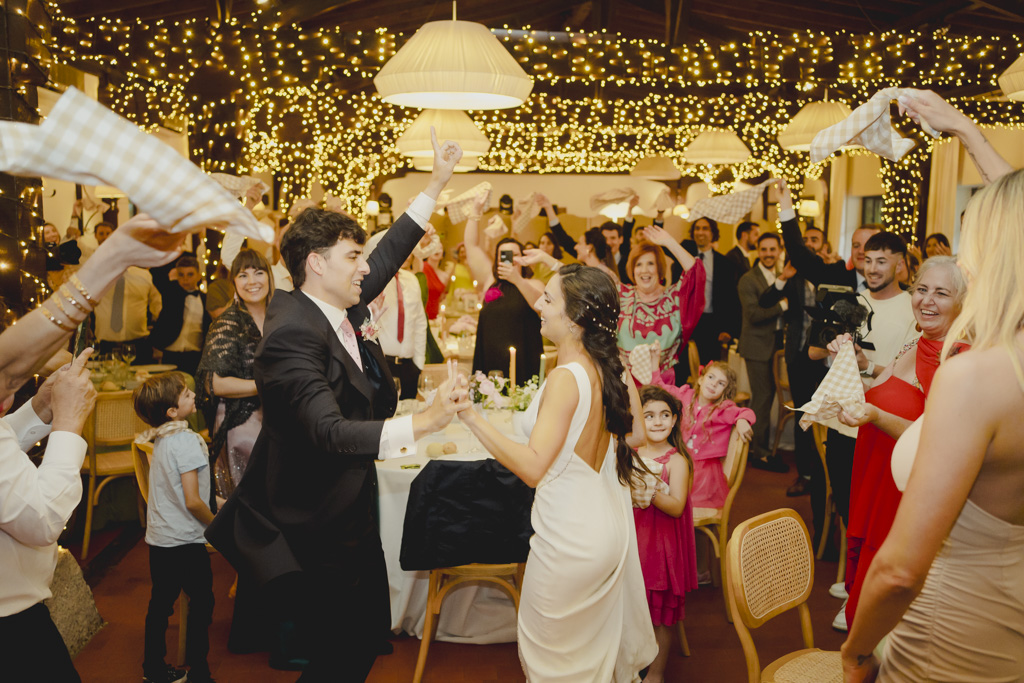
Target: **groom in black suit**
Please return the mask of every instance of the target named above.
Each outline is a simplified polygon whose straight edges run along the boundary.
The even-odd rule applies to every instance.
[[[281,252],[295,285],[294,292],[278,291],[270,303],[255,363],[255,378],[263,408],[263,424],[243,480],[207,530],[207,538],[244,575],[266,587],[267,593],[296,608],[300,637],[309,650],[309,661],[299,681],[364,681],[377,655],[387,649],[390,619],[388,582],[378,526],[374,459],[399,456],[410,451],[416,440],[446,426],[455,414],[448,384],[441,387],[432,405],[419,414],[393,419],[397,398],[394,382],[371,327],[368,304],[382,292],[422,237],[436,200],[462,153],[455,142],[439,146],[436,141],[432,180],[367,259],[362,255],[366,234],[353,220],[342,214],[311,208],[301,213],[282,240]]]

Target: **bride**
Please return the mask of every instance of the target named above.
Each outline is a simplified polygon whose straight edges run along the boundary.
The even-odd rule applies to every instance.
[[[629,399],[615,337],[619,308],[617,289],[611,279],[598,269],[575,264],[562,267],[550,280],[536,306],[541,318],[541,333],[557,345],[560,365],[551,372],[527,411],[525,422],[530,428],[528,444],[519,444],[505,437],[467,404],[459,417],[496,459],[537,491],[531,517],[534,529],[523,585],[518,620],[519,655],[528,681],[535,683],[554,681],[631,683],[639,680],[638,672],[655,658],[657,649],[646,601],[632,517],[629,481],[637,472],[632,452],[624,440],[632,425]]]

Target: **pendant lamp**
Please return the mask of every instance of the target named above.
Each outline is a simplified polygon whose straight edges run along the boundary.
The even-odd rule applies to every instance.
[[[730,129],[710,129],[702,132],[686,147],[684,154],[686,163],[695,164],[729,165],[743,163],[751,157],[751,152],[735,132]]]
[[[464,173],[476,170],[479,166],[479,157],[468,156],[464,155],[456,165],[453,172]],[[433,168],[433,154],[427,156],[415,156],[409,158],[415,170],[430,172]]]
[[[998,83],[1001,89],[1008,99],[1018,101],[1024,101],[1024,55],[1022,55],[1005,71],[998,78]]]
[[[429,109],[423,111],[409,126],[395,142],[400,155],[413,157],[424,156],[432,157],[433,149],[430,130],[433,125],[438,141],[452,140],[458,142],[462,149],[464,156],[478,157],[486,154],[490,147],[490,142],[466,113],[459,110],[447,110]]]
[[[516,107],[522,104],[532,91],[533,80],[488,28],[479,23],[456,20],[453,4],[453,20],[425,23],[381,69],[373,81],[384,102],[400,106],[439,109],[483,110]]]
[[[820,131],[844,120],[852,114],[852,110],[844,103],[825,100],[806,104],[789,122],[778,135],[778,142],[783,149],[789,151],[809,151],[813,139]]]
[[[648,155],[638,161],[634,167],[629,171],[630,176],[640,177],[652,180],[663,181],[672,181],[681,179],[681,172],[672,160],[668,157],[655,155]]]

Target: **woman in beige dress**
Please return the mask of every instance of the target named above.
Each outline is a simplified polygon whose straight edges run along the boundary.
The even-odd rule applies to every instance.
[[[970,122],[931,93],[901,104],[937,128],[954,132],[965,142],[987,179],[999,178],[973,198],[965,215],[960,259],[970,284],[963,309],[946,338],[943,364],[935,375],[916,449],[913,440],[918,430],[907,430],[893,453],[893,470],[905,468],[904,453],[916,454],[905,491],[891,530],[868,571],[855,620],[842,650],[845,681],[924,682],[1003,683],[1024,682],[1024,419],[1024,229],[1020,218],[1024,210],[1024,171],[1009,172],[1005,163],[987,163],[994,153]],[[972,350],[951,358],[948,351],[959,338],[972,343]],[[885,634],[890,633],[879,664],[872,653]]]

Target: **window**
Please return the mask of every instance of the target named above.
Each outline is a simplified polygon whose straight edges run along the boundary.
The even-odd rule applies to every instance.
[[[882,216],[883,196],[867,196],[861,198],[861,216],[860,225],[871,223],[878,224],[882,224]]]

